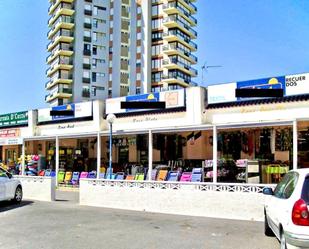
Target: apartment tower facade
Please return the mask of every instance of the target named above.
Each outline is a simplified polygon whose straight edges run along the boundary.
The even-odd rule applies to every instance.
[[[46,48],[50,54],[47,58],[48,67],[46,74],[49,79],[45,86],[48,93],[45,98],[46,102],[51,106],[55,106],[75,102],[88,101],[94,99],[105,99],[109,97],[116,97],[186,87],[194,84],[192,79],[197,75],[197,71],[191,67],[197,63],[197,58],[192,54],[197,50],[197,46],[192,40],[196,39],[197,34],[193,27],[198,23],[193,16],[197,10],[191,0],[50,0],[49,14],[50,18],[48,22],[50,29],[48,35],[49,43]]]

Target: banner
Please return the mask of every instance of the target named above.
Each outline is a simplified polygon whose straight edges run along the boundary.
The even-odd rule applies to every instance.
[[[81,103],[77,103],[59,106],[54,107],[50,108],[40,109],[38,111],[38,123],[54,121],[67,120],[75,119],[80,118],[91,117],[92,115],[92,102],[83,102]],[[50,113],[51,109],[53,111],[58,111],[71,110],[75,113],[74,114],[73,116],[51,116]]]
[[[291,96],[305,94],[309,94],[309,73],[304,73],[302,74],[298,74],[267,78],[245,81],[234,83],[229,83],[225,84],[215,85],[208,86],[208,104],[222,103],[240,101],[256,99],[257,98],[235,98],[235,90],[238,89],[283,89],[284,96]]]
[[[26,111],[24,112],[20,112],[12,113],[8,114],[0,115],[0,127],[11,126],[16,126],[27,125],[28,123],[28,112]]]
[[[135,95],[117,98],[111,98],[106,100],[106,114],[112,114],[110,113],[116,114],[123,113],[147,111],[148,110],[142,109],[121,109],[121,102],[145,101],[154,102],[165,102],[166,104],[166,109],[171,108],[185,107],[185,89],[178,89],[176,90],[167,91],[145,94]]]

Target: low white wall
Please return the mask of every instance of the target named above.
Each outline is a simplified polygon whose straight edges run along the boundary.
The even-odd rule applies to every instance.
[[[52,177],[29,176],[14,176],[14,178],[16,178],[20,180],[22,185],[23,191],[23,199],[37,200],[42,201],[54,201],[55,199],[55,179]]]
[[[221,192],[217,184],[213,190],[211,189],[212,185],[199,184],[188,184],[178,183],[166,185],[161,183],[137,183],[138,187],[132,181],[132,185],[122,182],[107,182],[103,180],[80,180],[80,204],[85,205],[111,208],[162,213],[208,217],[232,219],[262,221],[263,219],[263,206],[265,197],[262,193],[252,192],[243,192],[244,188],[240,191],[230,192],[234,189],[227,188]]]

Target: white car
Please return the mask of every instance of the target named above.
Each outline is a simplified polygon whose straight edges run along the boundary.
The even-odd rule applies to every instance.
[[[23,195],[21,182],[17,179],[13,177],[10,173],[1,168],[0,169],[0,201],[7,200],[11,200],[16,203],[20,203]]]
[[[309,248],[309,169],[291,170],[285,175],[280,183],[278,183],[274,191],[270,188],[266,188],[262,191],[265,194],[270,196],[266,198],[264,209],[265,217],[265,235],[270,236],[274,234],[278,239],[280,241],[281,249],[304,248]]]

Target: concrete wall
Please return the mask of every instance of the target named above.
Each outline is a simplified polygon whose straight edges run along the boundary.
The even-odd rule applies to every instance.
[[[196,185],[185,184],[179,189],[167,188],[165,189],[154,187],[155,188],[147,187],[148,182],[144,187],[135,187],[133,182],[131,186],[123,186],[116,184],[112,186],[103,181],[82,180],[80,184],[80,204],[85,205],[121,209],[172,214],[209,217],[231,219],[263,221],[263,205],[265,196],[261,193],[247,192],[214,191],[212,190],[202,191],[196,188]]]
[[[20,180],[22,185],[23,191],[23,199],[37,200],[40,201],[54,201],[55,199],[55,179],[51,177],[26,176],[13,176],[16,178]]]

